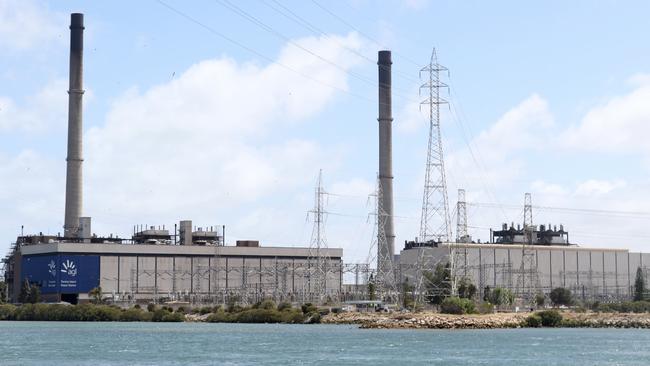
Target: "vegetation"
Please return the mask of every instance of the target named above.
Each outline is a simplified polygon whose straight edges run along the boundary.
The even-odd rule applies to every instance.
[[[550,292],[549,297],[555,306],[559,306],[563,305],[565,306],[569,306],[573,304],[573,296],[570,290],[563,288],[559,287],[554,289]]]
[[[504,305],[509,306],[514,302],[514,294],[510,290],[506,288],[497,287],[487,292],[486,292],[484,297],[488,300],[487,301],[496,306],[500,306]]]
[[[0,281],[0,304],[1,304],[5,303],[7,299],[6,298],[7,285],[4,281]]]
[[[127,309],[122,309],[116,306],[90,304],[74,305],[52,304],[35,304],[28,303],[18,306],[7,304],[0,305],[0,320],[39,321],[161,321],[165,322],[184,321],[184,315],[179,313],[173,313],[166,309],[157,309],[152,312],[145,311],[135,307]]]
[[[102,299],[102,291],[101,287],[96,287],[92,289],[91,289],[88,294],[91,299],[91,302],[95,304],[100,304],[103,302]]]
[[[595,304],[593,309],[600,312],[609,312],[632,313],[643,313],[650,312],[650,301],[633,301],[631,302],[610,303],[606,304]]]
[[[456,297],[449,297],[444,299],[440,305],[440,312],[447,314],[469,314],[476,313],[475,305],[474,302],[468,299]]]
[[[34,304],[40,302],[40,288],[34,284],[30,284],[28,280],[27,279],[21,284],[21,289],[19,295],[19,303],[29,303]]]
[[[371,301],[376,299],[376,287],[373,276],[371,274],[367,287],[369,299]]]
[[[527,327],[536,328],[541,327],[542,325],[542,321],[541,317],[537,314],[532,314],[525,319],[524,322],[523,326]]]
[[[544,327],[557,327],[561,325],[563,317],[558,311],[554,310],[545,310],[536,313],[541,319],[541,325]]]
[[[544,294],[540,293],[537,293],[535,297],[534,302],[537,307],[543,307],[545,303],[545,298]]]
[[[207,318],[207,322],[230,323],[286,323],[293,324],[309,322],[312,323],[320,321],[320,314],[317,308],[312,303],[303,304],[300,309],[294,308],[288,303],[282,303],[276,307],[275,303],[271,300],[265,300],[256,304],[249,308],[235,307],[231,307],[229,311],[224,311],[220,308]]]
[[[558,327],[563,325],[563,317],[558,311],[554,310],[543,310],[535,313],[527,317],[523,322],[523,326],[532,327]]]
[[[415,290],[414,286],[409,284],[408,278],[406,278],[402,285],[402,305],[404,308],[413,310],[416,304],[415,299]]]
[[[645,295],[646,289],[645,278],[642,270],[641,267],[637,267],[636,275],[634,285],[634,301],[641,301],[645,300]]]
[[[476,287],[469,279],[464,277],[459,281],[458,286],[458,296],[461,298],[469,299],[473,299],[477,291]]]
[[[431,304],[440,305],[443,301],[443,300],[451,295],[450,263],[443,264],[438,262],[433,273],[428,271],[422,272],[426,282],[426,293],[427,299]]]

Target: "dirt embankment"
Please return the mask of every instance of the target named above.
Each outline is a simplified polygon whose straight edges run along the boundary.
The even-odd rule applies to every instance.
[[[357,324],[362,328],[389,329],[482,329],[513,328],[522,327],[523,322],[531,313],[503,313],[479,315],[453,315],[428,312],[420,313],[348,313],[330,314],[322,318],[321,322],[325,324]],[[650,314],[590,313],[584,313],[562,312],[563,319],[562,326],[569,327],[600,327],[623,328],[650,328]]]

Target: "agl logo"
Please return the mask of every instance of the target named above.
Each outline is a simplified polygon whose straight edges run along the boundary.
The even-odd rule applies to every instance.
[[[77,272],[77,269],[73,261],[67,260],[62,264],[62,267],[61,272],[68,274],[70,276],[76,276]]]

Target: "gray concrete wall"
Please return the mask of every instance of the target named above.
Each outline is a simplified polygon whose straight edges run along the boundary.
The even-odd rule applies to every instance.
[[[534,247],[534,262],[537,266],[539,285],[540,290],[548,294],[553,288],[562,287],[571,289],[575,296],[587,300],[598,300],[605,301],[619,299],[626,299],[632,296],[631,288],[637,268],[650,264],[650,254],[630,253],[622,249],[611,249],[568,247],[540,247]],[[458,266],[457,273],[462,276],[466,276],[478,287],[481,294],[483,286],[511,288],[514,292],[520,275],[515,272],[521,268],[522,248],[516,245],[497,245],[457,244]],[[402,251],[400,257],[403,274],[412,280],[420,251],[424,251],[425,267],[432,271],[436,263],[448,261],[449,248],[445,246],[437,248],[422,248]]]

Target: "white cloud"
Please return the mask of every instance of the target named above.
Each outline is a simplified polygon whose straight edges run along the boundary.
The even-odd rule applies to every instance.
[[[535,180],[531,185],[532,193],[539,193],[543,195],[552,195],[550,196],[565,195],[567,192],[567,190],[559,184],[551,183],[546,182],[542,180]]]
[[[43,132],[48,130],[53,127],[63,127],[67,122],[67,85],[65,81],[61,79],[57,79],[50,82],[46,85],[34,95],[27,98],[21,103],[17,103],[11,98],[0,96],[0,131],[5,131],[18,130],[26,132]]]
[[[375,191],[375,184],[372,183],[365,179],[358,178],[354,178],[347,181],[337,182],[331,185],[330,191],[335,194],[342,195],[357,197],[367,197]]]
[[[547,102],[537,94],[533,94],[513,108],[508,111],[491,126],[469,142],[469,146],[451,152],[446,159],[446,163],[450,171],[457,172],[471,172],[471,176],[458,176],[456,184],[464,188],[482,190],[487,186],[511,182],[522,174],[526,165],[520,152],[526,150],[538,150],[544,148],[553,132],[551,129],[554,125],[554,119],[548,108]],[[509,174],[502,174],[505,168]]]
[[[616,189],[625,187],[627,183],[623,180],[610,181],[590,179],[579,184],[578,185],[575,192],[577,195],[588,196],[598,196],[609,193]]]
[[[0,1],[0,47],[21,50],[29,49],[44,45],[52,41],[63,42],[61,35],[61,30],[66,28],[61,26],[65,21],[63,15],[52,12],[40,3],[30,0],[22,0],[20,1]]]
[[[624,95],[612,98],[607,102],[591,109],[585,116],[578,125],[570,127],[563,134],[562,141],[566,147],[582,150],[616,153],[640,152],[646,154],[650,152],[650,144],[648,144],[646,136],[650,135],[650,107],[650,83],[647,75],[638,75],[632,78],[632,83],[638,86],[635,89]]]
[[[113,103],[103,126],[89,130],[86,135],[87,214],[108,218],[117,213],[132,220],[143,217],[153,220],[174,220],[184,217],[211,223],[219,221],[241,228],[239,221],[253,222],[262,213],[286,209],[283,197],[290,197],[310,188],[319,168],[334,170],[341,158],[341,152],[336,148],[290,134],[292,127],[316,115],[338,94],[337,90],[307,79],[276,64],[261,66],[252,63],[240,64],[229,58],[200,61],[172,80],[144,91],[133,88]],[[341,45],[358,50],[362,44],[355,33],[344,36],[300,39],[296,42],[340,66],[343,70],[305,53],[294,46],[287,46],[279,53],[278,62],[310,77],[341,89],[347,89],[347,71],[359,61]],[[256,215],[236,211],[254,204]],[[249,235],[254,236],[260,231],[251,226]]]

